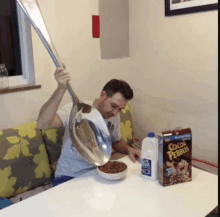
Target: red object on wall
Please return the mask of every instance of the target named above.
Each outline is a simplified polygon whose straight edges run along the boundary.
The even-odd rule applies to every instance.
[[[92,18],[92,30],[93,38],[100,38],[100,20],[99,16],[95,15],[93,15]]]

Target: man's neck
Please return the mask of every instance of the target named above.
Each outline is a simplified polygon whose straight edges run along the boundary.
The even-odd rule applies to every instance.
[[[95,99],[92,104],[95,109],[96,109],[101,113],[99,110],[99,106],[100,100],[99,99]],[[104,119],[106,118],[104,117],[103,117]]]

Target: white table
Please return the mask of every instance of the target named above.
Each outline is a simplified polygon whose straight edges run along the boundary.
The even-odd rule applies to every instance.
[[[72,216],[76,217],[80,216],[87,217],[116,217],[121,216],[132,217],[136,216],[141,217],[151,216],[152,217],[187,217],[204,217],[218,205],[218,198],[217,194],[218,190],[218,176],[192,167],[192,181],[190,182],[164,187],[157,182],[147,180],[141,177],[140,170],[140,162],[133,163],[127,156],[119,160],[128,164],[128,172],[125,178],[119,181],[109,181],[104,179],[94,170],[80,177],[74,179],[36,195],[23,201],[19,202],[0,211],[0,217],[20,216],[25,217],[67,217]]]

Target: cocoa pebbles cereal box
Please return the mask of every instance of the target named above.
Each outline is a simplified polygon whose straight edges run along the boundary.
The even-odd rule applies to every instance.
[[[158,137],[159,148],[158,149],[158,158],[159,168],[158,180],[161,185],[166,186],[187,182],[192,180],[192,133],[190,127],[185,129],[162,132]]]

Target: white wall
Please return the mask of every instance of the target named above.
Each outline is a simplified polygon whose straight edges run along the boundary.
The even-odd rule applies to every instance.
[[[218,159],[217,152],[218,148],[217,117],[217,62],[218,58],[217,51],[217,32],[218,26],[217,19],[218,11],[212,11],[169,17],[165,17],[164,12],[164,1],[152,1],[140,0],[136,1],[130,0],[130,56],[132,59],[131,73],[129,76],[129,80],[134,86],[135,97],[131,105],[134,111],[134,124],[136,134],[142,139],[147,136],[147,132],[152,131],[159,132],[166,129],[172,129],[176,127],[191,128],[193,136],[193,156],[207,160],[217,164]]]

